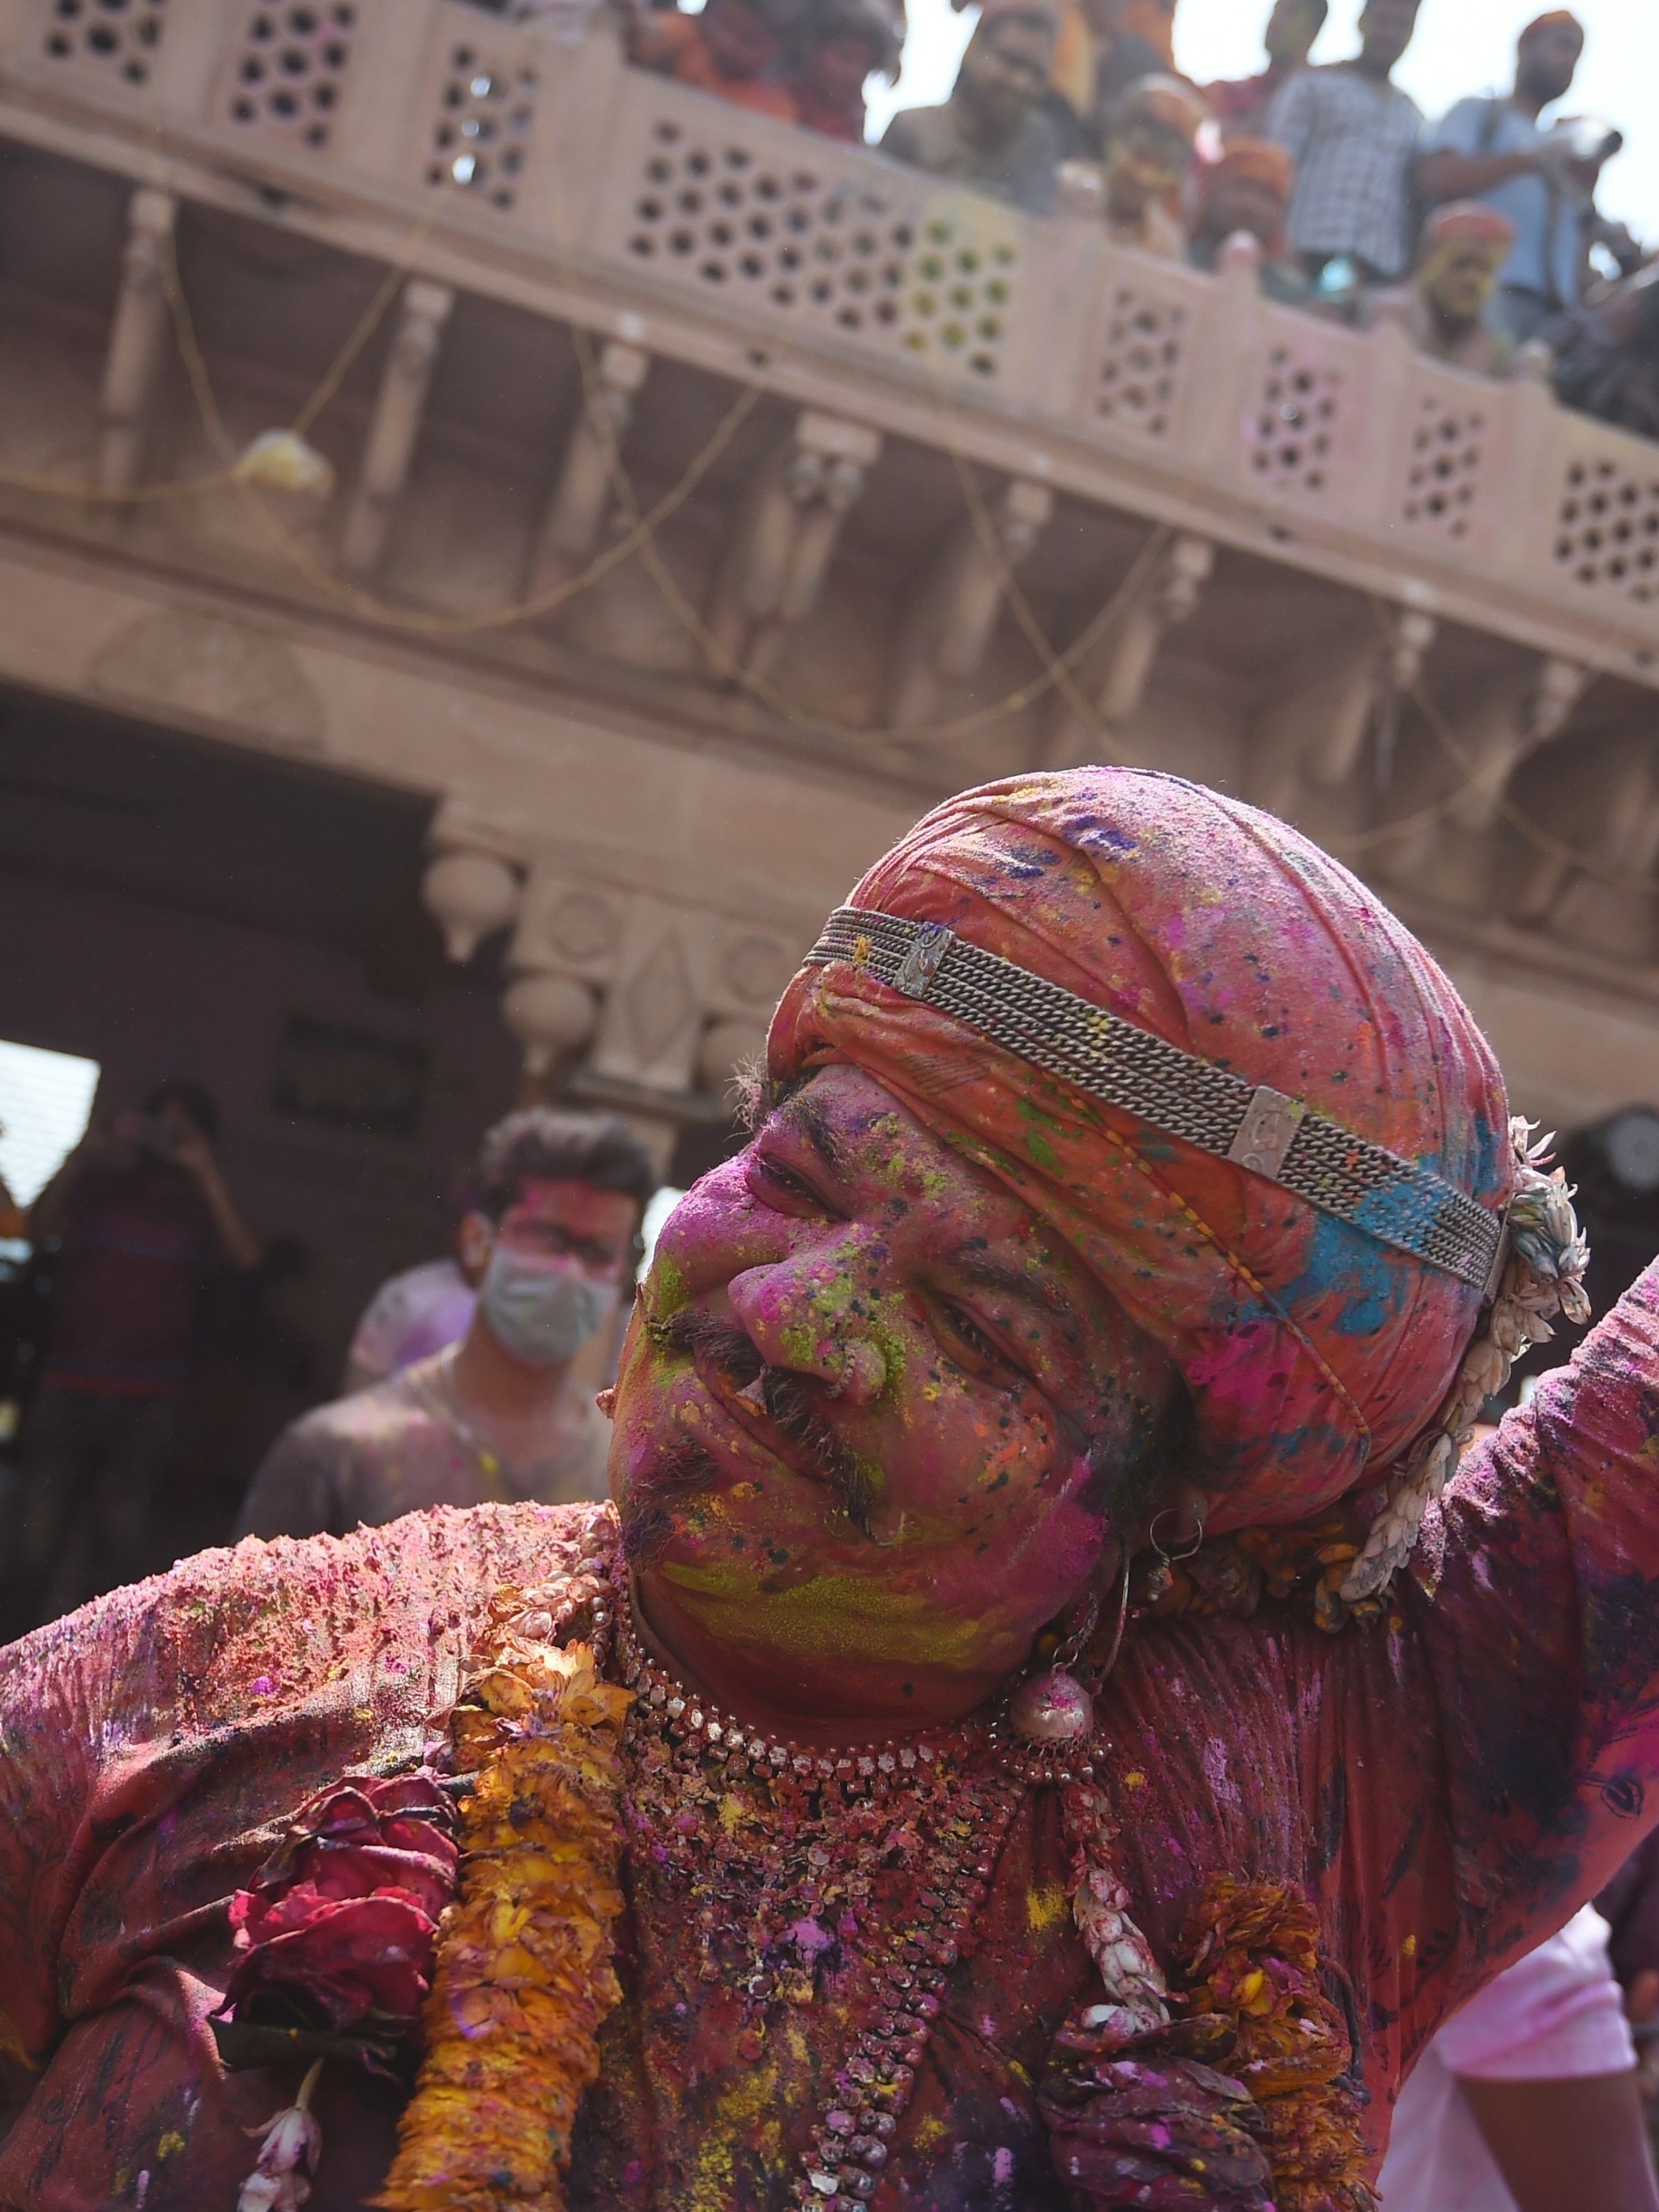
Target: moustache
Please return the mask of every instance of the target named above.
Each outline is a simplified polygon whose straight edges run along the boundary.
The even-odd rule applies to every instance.
[[[780,1433],[805,1453],[819,1475],[835,1492],[842,1511],[860,1534],[873,1540],[873,1513],[878,1498],[873,1475],[819,1411],[814,1395],[821,1386],[794,1372],[769,1365],[751,1338],[731,1322],[687,1308],[650,1331],[657,1341],[683,1356],[701,1358],[738,1390],[758,1400],[766,1414]]]
[[[631,1566],[648,1565],[663,1553],[673,1532],[673,1521],[665,1502],[672,1498],[690,1496],[711,1486],[718,1480],[719,1469],[708,1450],[688,1437],[654,1455],[649,1462],[630,1478],[620,1530],[623,1556]]]

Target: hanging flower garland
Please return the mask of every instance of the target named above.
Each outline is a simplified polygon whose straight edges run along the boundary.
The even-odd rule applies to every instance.
[[[1346,2080],[1354,2063],[1347,2025],[1321,1989],[1316,1913],[1293,1887],[1215,1879],[1202,1892],[1165,1977],[1131,1914],[1128,1893],[1112,1864],[1115,1830],[1105,1798],[1081,1784],[1063,1790],[1074,1920],[1102,1977],[1103,2000],[1074,2011],[1055,2039],[1039,2097],[1060,2172],[1079,2203],[1097,2209],[1207,2204],[1217,2212],[1375,2212],[1358,2129],[1359,2102]]]
[[[619,1737],[632,1694],[602,1681],[592,1648],[551,1641],[563,1621],[529,1593],[499,1594],[477,1678],[450,1719],[455,1770],[476,1778],[460,1808],[460,1895],[441,1929],[436,1976],[426,2015],[427,2048],[386,2186],[374,2202],[386,2212],[501,2212],[519,2203],[562,2212],[572,2128],[581,2094],[599,2074],[598,2027],[622,1995],[612,1966],[612,1924],[623,1905],[617,1876],[623,1836]],[[568,1617],[578,1583],[563,1590],[558,1613]]]

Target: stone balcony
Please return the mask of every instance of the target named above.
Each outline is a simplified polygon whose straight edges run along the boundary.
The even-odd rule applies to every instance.
[[[0,674],[43,690],[118,697],[209,733],[410,783],[439,799],[438,840],[520,878],[519,964],[592,988],[613,1029],[621,971],[609,953],[562,951],[543,922],[565,896],[657,899],[793,948],[884,836],[942,790],[1036,763],[1122,757],[1198,774],[1300,819],[1377,880],[1447,957],[1550,1111],[1595,1111],[1638,1089],[1659,994],[1650,884],[1659,845],[1652,692],[1659,667],[1659,449],[1561,410],[1536,378],[1490,385],[1414,356],[1393,327],[1361,336],[1263,301],[1243,252],[1214,278],[1115,247],[1084,220],[1041,220],[628,69],[606,28],[566,46],[449,0],[0,0],[0,130],[18,178],[0,226],[0,548],[14,586]],[[309,428],[339,488],[310,504],[225,482],[226,457],[299,411],[334,363],[336,391]],[[613,1075],[670,1091],[693,1080],[696,1043],[599,1049]],[[32,610],[41,547],[85,598],[71,640]],[[173,627],[160,642],[120,621],[162,578]],[[1580,1010],[1577,1044],[1531,1019],[1540,989]],[[199,360],[184,361],[166,278],[174,256]],[[738,1012],[715,991],[698,1018],[731,1028]]]

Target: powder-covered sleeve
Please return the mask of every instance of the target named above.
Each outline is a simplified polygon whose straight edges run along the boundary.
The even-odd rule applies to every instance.
[[[252,2162],[248,2137],[293,2094],[292,2080],[259,2069],[226,2075],[210,2027],[234,1957],[229,1901],[267,1856],[295,1807],[346,1773],[387,1770],[418,1756],[434,1714],[453,1700],[490,1595],[499,1586],[567,1573],[610,1540],[611,1519],[599,1509],[527,1507],[430,1511],[338,1541],[250,1543],[185,1560],[166,1577],[115,1591],[0,1654],[0,1999],[7,2106],[0,2113],[0,2206],[6,2212],[82,2212],[118,2204],[166,2212],[230,2206]]]
[[[1437,1714],[1443,1797],[1461,1938],[1442,1992],[1446,2008],[1589,1900],[1659,1819],[1659,1263],[1655,1265],[1589,1336],[1568,1365],[1544,1376],[1528,1406],[1506,1417],[1495,1438],[1475,1452],[1430,1521],[1400,1609],[1413,1620],[1425,1650]]]

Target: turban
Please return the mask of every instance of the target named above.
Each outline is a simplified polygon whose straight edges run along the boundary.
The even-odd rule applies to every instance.
[[[928,815],[866,875],[852,906],[939,926],[1253,1085],[1267,1085],[1445,1181],[1492,1212],[1503,1209],[1516,1180],[1503,1079],[1473,1018],[1436,963],[1364,884],[1278,819],[1162,773],[1092,768],[1015,777],[957,796]],[[1211,1531],[1300,1520],[1385,1470],[1436,1413],[1473,1334],[1483,1300],[1480,1285],[1410,1255],[1261,1176],[1103,1103],[844,957],[805,965],[784,994],[769,1032],[769,1073],[782,1081],[832,1060],[860,1066],[961,1156],[1014,1191],[1081,1259],[1134,1322],[1164,1348],[1192,1395]]]
[[[1204,174],[1205,184],[1226,177],[1238,177],[1252,180],[1275,192],[1282,201],[1288,201],[1294,178],[1294,162],[1286,150],[1276,144],[1259,139],[1242,138],[1230,142],[1218,160]]]
[[[1208,107],[1196,90],[1174,76],[1154,74],[1134,80],[1113,104],[1109,118],[1109,126],[1120,129],[1143,119],[1179,133],[1190,143],[1208,116]]]
[[[1513,245],[1516,234],[1515,224],[1499,210],[1482,202],[1466,200],[1445,204],[1435,210],[1424,226],[1423,242],[1425,252],[1449,243],[1476,243],[1505,252]]]

